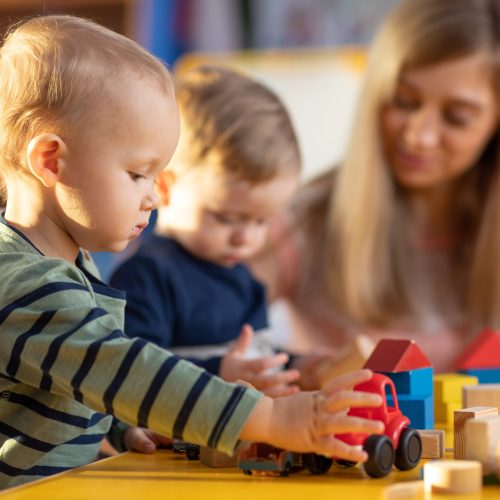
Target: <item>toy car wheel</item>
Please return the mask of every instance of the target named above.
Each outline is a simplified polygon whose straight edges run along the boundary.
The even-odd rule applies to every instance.
[[[366,472],[369,476],[377,478],[386,476],[391,470],[395,460],[395,452],[391,441],[387,435],[370,435],[365,442],[363,449],[368,453],[368,459],[364,466]]]
[[[281,471],[280,472],[280,476],[285,477],[287,477],[290,473],[292,468],[290,463],[286,463],[283,470]]]
[[[421,457],[422,451],[422,443],[420,434],[414,429],[406,428],[401,432],[395,458],[395,464],[398,469],[403,470],[409,470],[417,466]]]
[[[185,450],[186,456],[189,460],[198,460],[200,455],[200,449],[198,445],[188,445]]]
[[[310,473],[315,474],[325,474],[330,468],[333,462],[332,459],[324,456],[313,453],[307,453],[302,455],[302,462],[304,466]]]
[[[252,475],[252,470],[248,469],[243,469],[244,474],[247,475]]]
[[[341,459],[337,459],[336,462],[339,465],[346,468],[353,467],[358,463],[353,461]]]

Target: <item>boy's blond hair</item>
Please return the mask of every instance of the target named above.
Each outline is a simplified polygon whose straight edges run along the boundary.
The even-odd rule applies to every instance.
[[[298,143],[290,118],[282,102],[271,90],[254,80],[225,68],[206,66],[202,66],[191,71],[177,83],[176,95],[181,117],[181,139],[171,164],[174,170],[180,172],[192,168],[209,166],[233,174],[238,178],[253,183],[265,182],[284,172],[299,173],[301,165],[301,161]]]
[[[6,176],[27,171],[25,152],[30,139],[43,131],[58,133],[64,139],[76,128],[83,126],[93,114],[99,114],[99,105],[119,81],[133,75],[147,80],[167,92],[172,86],[168,70],[161,62],[130,39],[87,20],[70,16],[43,16],[23,23],[8,34],[0,51],[0,154],[2,158],[1,175]]]

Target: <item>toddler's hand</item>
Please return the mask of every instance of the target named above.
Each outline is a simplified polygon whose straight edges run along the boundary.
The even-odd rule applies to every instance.
[[[302,390],[313,390],[320,389],[323,384],[321,379],[318,375],[317,368],[322,366],[326,362],[331,362],[335,359],[338,352],[336,349],[324,347],[320,350],[302,355],[297,356],[291,364],[292,367],[299,370],[300,374],[300,378],[299,385]]]
[[[160,446],[167,446],[173,444],[173,439],[159,435],[147,429],[139,427],[134,427],[130,426],[124,431],[123,441],[128,451],[135,451],[143,453],[153,453]]]
[[[227,353],[222,359],[219,374],[224,379],[230,382],[233,382],[239,379],[248,382],[257,389],[274,398],[294,394],[300,389],[295,385],[289,385],[299,379],[300,375],[299,371],[295,369],[277,371],[276,368],[280,368],[288,361],[289,357],[287,353],[281,353],[269,356],[252,359],[245,359],[245,355],[252,342],[253,336],[253,331],[250,325],[245,325],[235,343],[229,349]]]
[[[259,402],[254,413],[248,421],[240,437],[246,440],[267,442],[278,447],[299,452],[311,452],[356,462],[364,462],[368,458],[366,452],[335,438],[335,434],[355,432],[373,434],[384,432],[383,422],[348,416],[345,411],[351,407],[371,407],[380,406],[382,400],[380,396],[375,394],[351,390],[355,385],[369,379],[372,375],[371,370],[360,370],[339,377],[326,384],[321,391],[309,392],[300,392],[290,397],[274,399],[264,398]]]

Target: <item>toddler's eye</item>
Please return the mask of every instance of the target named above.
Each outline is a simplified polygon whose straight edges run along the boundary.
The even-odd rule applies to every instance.
[[[128,172],[129,175],[131,179],[135,182],[139,180],[140,179],[144,178],[144,175],[133,172]]]

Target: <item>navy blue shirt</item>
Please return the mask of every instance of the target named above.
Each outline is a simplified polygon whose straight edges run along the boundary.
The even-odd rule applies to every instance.
[[[171,238],[150,234],[132,257],[120,264],[111,277],[111,286],[126,291],[127,301],[125,316],[125,333],[130,337],[141,337],[165,348],[223,344],[235,340],[245,323],[251,324],[256,331],[268,327],[265,287],[254,278],[243,264],[227,268],[196,258]],[[189,359],[213,373],[218,374],[221,357],[204,360]]]

